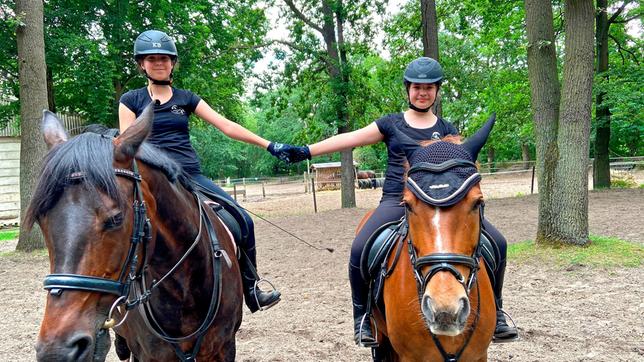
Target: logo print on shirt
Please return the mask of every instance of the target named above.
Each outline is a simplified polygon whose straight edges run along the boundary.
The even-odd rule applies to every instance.
[[[441,138],[440,133],[435,131],[435,132],[432,133],[431,139],[436,140],[442,139]]]
[[[186,111],[181,107],[177,105],[173,105],[171,108],[171,112],[174,114],[179,115],[185,115],[186,113]]]

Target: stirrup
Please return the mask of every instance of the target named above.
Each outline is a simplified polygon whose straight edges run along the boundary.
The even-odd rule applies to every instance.
[[[512,325],[516,331],[516,336],[511,338],[496,338],[493,334],[492,342],[495,343],[507,343],[516,341],[520,339],[519,330],[511,316],[506,312],[504,310],[500,309],[504,316],[508,318],[511,321]],[[511,325],[507,324],[507,318],[506,320],[506,325],[510,326]]]
[[[372,331],[373,342],[365,342],[363,339],[363,326],[365,323],[365,319],[368,318],[368,323],[371,323],[371,319],[368,315],[368,313],[364,313],[361,319],[360,326],[358,335],[358,339],[357,344],[362,347],[366,347],[370,348],[379,347],[379,344],[377,338],[378,332],[377,323],[374,319],[374,331]]]
[[[259,288],[259,284],[263,282],[269,285],[270,287],[269,291],[265,293],[270,293],[274,292],[279,293],[276,288],[269,280],[262,278],[254,282],[253,291],[253,295],[255,302],[258,307],[258,311],[264,311],[274,306],[281,300],[280,296],[271,303],[264,306],[260,305],[258,297],[258,290],[262,290]]]

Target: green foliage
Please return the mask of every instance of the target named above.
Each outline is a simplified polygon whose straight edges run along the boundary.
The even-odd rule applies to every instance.
[[[17,238],[19,233],[19,229],[0,229],[0,242],[16,239]]]
[[[608,268],[619,267],[641,267],[644,263],[644,247],[640,244],[626,241],[615,238],[591,236],[591,242],[588,246],[582,247],[569,245],[556,247],[551,246],[537,245],[532,241],[528,241],[512,244],[508,246],[508,258],[515,262],[523,262],[554,263],[563,268],[571,266],[576,266],[585,265],[593,267],[604,267]]]

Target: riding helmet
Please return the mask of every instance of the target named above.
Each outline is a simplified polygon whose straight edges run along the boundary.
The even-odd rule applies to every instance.
[[[407,67],[404,73],[404,83],[438,83],[440,84],[444,77],[443,71],[439,63],[434,59],[427,57],[421,57],[412,61]]]
[[[177,49],[173,40],[164,32],[156,30],[147,30],[140,34],[137,38],[134,44],[134,56],[136,60],[138,60],[150,54],[164,54],[169,56],[173,61],[177,59],[178,56]]]

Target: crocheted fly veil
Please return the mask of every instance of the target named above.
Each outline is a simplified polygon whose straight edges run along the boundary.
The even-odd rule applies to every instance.
[[[453,205],[458,202],[467,194],[469,190],[481,180],[480,176],[470,154],[461,145],[443,141],[439,141],[417,150],[409,161],[410,165],[407,180],[407,186],[416,197],[431,205],[443,207]]]
[[[493,114],[480,129],[463,144],[458,144],[442,141],[436,142],[423,147],[401,132],[396,133],[399,143],[403,149],[410,164],[410,168],[407,173],[407,186],[414,195],[430,205],[444,207],[456,204],[467,194],[469,190],[481,180],[475,162],[479,152],[485,143],[495,122],[495,114]]]

